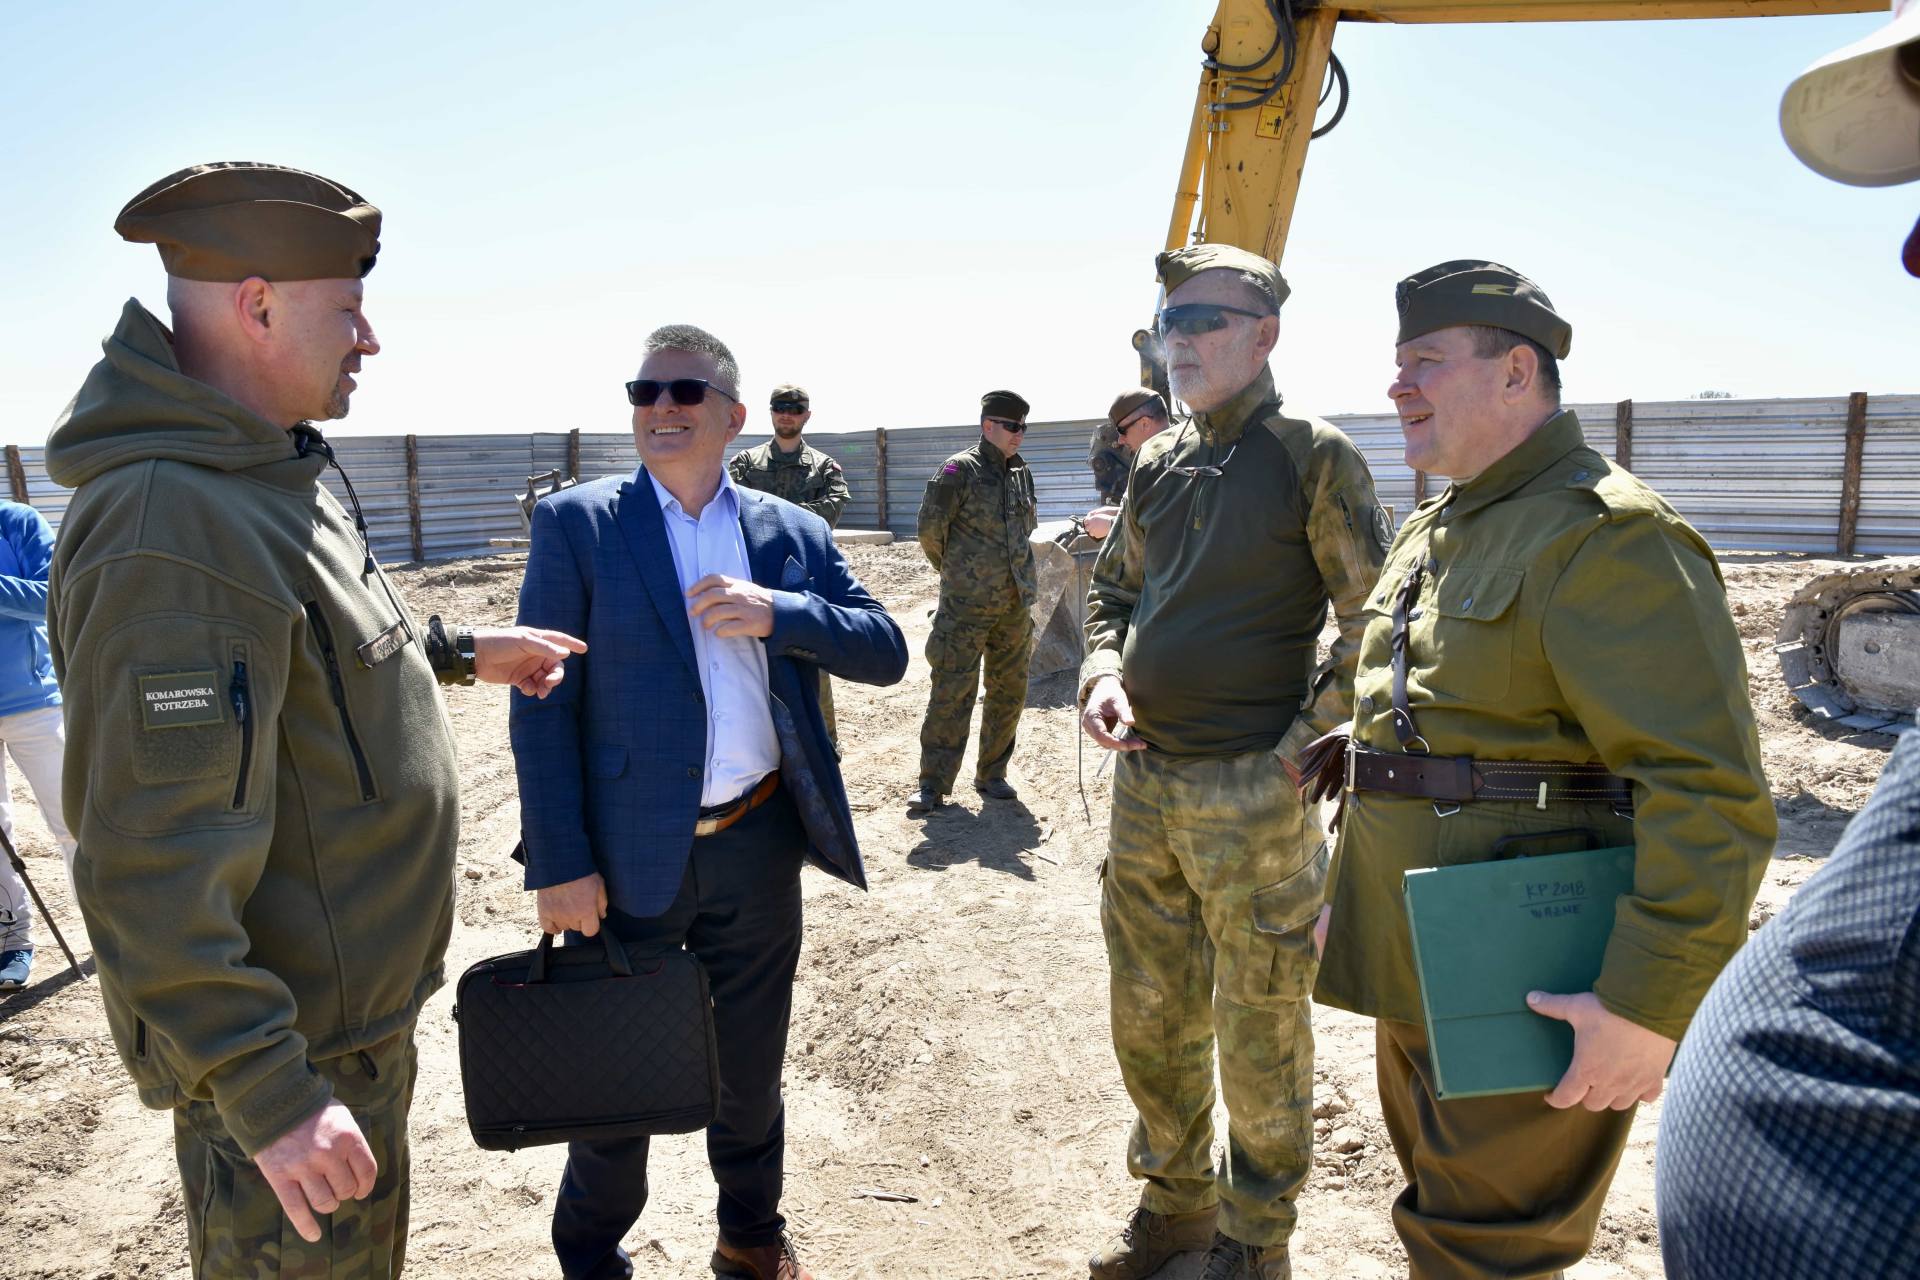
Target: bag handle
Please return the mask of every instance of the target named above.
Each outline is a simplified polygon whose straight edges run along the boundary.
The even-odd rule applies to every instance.
[[[603,945],[607,961],[614,974],[621,977],[634,977],[632,966],[624,947],[609,929],[603,925],[596,937]],[[526,978],[527,984],[535,984],[547,981],[547,972],[555,935],[543,932]]]

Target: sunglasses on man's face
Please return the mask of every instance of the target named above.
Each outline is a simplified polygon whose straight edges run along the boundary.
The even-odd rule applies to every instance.
[[[808,405],[797,401],[779,400],[771,402],[771,411],[776,413],[789,414],[801,414],[808,411]]]
[[[1011,433],[1019,434],[1027,431],[1026,423],[990,417],[985,420],[991,424]]]
[[[1224,329],[1231,323],[1229,316],[1262,317],[1262,313],[1235,307],[1213,304],[1183,304],[1162,309],[1157,316],[1161,333],[1177,332],[1187,336],[1195,336]]]
[[[682,378],[670,380],[639,379],[625,384],[630,404],[637,407],[653,406],[664,391],[674,403],[683,406],[693,406],[703,403],[710,390],[732,401],[735,397],[704,379]]]

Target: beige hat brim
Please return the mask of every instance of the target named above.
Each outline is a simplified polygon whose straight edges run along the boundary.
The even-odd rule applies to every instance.
[[[1891,186],[1920,179],[1920,86],[1900,67],[1899,48],[1920,39],[1920,0],[1906,0],[1896,8],[1892,20],[1878,31],[1815,62],[1788,87],[1780,105],[1780,125],[1784,139],[1797,158],[1823,177],[1854,186]]]

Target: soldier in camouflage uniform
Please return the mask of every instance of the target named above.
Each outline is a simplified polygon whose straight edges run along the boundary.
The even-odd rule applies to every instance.
[[[735,484],[776,495],[817,515],[835,528],[850,495],[842,467],[837,461],[803,442],[800,435],[811,417],[809,393],[797,386],[785,383],[772,391],[770,412],[775,439],[736,453],[727,465]]]
[[[1141,445],[1168,425],[1168,412],[1164,401],[1149,387],[1131,387],[1119,394],[1110,407],[1107,419],[1095,431],[1089,446],[1089,464],[1103,504],[1116,507],[1124,497],[1128,474]]]
[[[1533,281],[1497,263],[1447,261],[1401,281],[1394,399],[1411,466],[1454,481],[1408,516],[1366,609],[1349,746],[1326,754],[1325,782],[1344,788],[1344,814],[1328,892],[1330,924],[1315,999],[1375,1018],[1381,1108],[1407,1183],[1392,1211],[1415,1280],[1557,1277],[1588,1251],[1638,1103],[1656,1098],[1677,1043],[1716,973],[1747,937],[1748,911],[1771,851],[1777,825],[1761,763],[1743,653],[1712,550],[1657,493],[1586,446],[1576,415],[1560,406],[1558,361],[1570,351],[1571,328]],[[1599,976],[1590,991],[1530,993],[1527,1007],[1573,1026],[1573,1063],[1553,1091],[1437,1100],[1401,886],[1408,870],[1578,849],[1584,843],[1635,848],[1634,892],[1619,897]]]
[[[1286,1280],[1295,1198],[1310,1171],[1312,1044],[1307,1002],[1316,967],[1310,932],[1320,907],[1327,856],[1316,816],[1302,809],[1284,760],[1347,716],[1363,612],[1390,537],[1365,461],[1350,440],[1322,419],[1284,412],[1268,364],[1288,287],[1274,264],[1231,246],[1200,245],[1160,256],[1167,305],[1160,317],[1174,394],[1196,411],[1191,423],[1147,440],[1132,468],[1120,516],[1094,567],[1081,686],[1086,733],[1118,752],[1101,908],[1111,973],[1112,1040],[1137,1116],[1128,1147],[1128,1170],[1147,1185],[1121,1237],[1089,1263],[1094,1280],[1143,1280],[1181,1250],[1208,1249],[1206,1280]],[[1230,1122],[1226,1166],[1211,1167],[1215,1041]],[[1329,659],[1316,667],[1316,643],[1331,603],[1340,628]]]
[[[919,788],[907,810],[920,814],[938,807],[955,784],[964,751],[984,654],[986,691],[974,786],[987,799],[1016,799],[1017,793],[1005,777],[1027,688],[1033,630],[1030,610],[1036,594],[1036,566],[1028,538],[1038,522],[1033,476],[1018,451],[1030,405],[1014,392],[1001,390],[982,396],[981,439],[974,447],[949,458],[928,484],[918,515],[918,539],[925,554],[942,579],[939,605],[926,648],[933,685],[922,731]]]
[[[842,466],[838,461],[802,442],[801,433],[811,417],[810,398],[804,387],[784,383],[772,390],[770,413],[775,439],[736,453],[727,465],[732,480],[743,487],[771,493],[821,517],[833,529],[851,495]],[[819,672],[820,707],[829,738],[837,745],[837,728],[829,675]]]

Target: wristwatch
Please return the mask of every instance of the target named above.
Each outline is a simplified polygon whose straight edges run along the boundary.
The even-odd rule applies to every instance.
[[[456,628],[453,647],[463,671],[463,676],[458,683],[469,686],[475,683],[477,670],[475,637],[473,627],[461,626]]]

